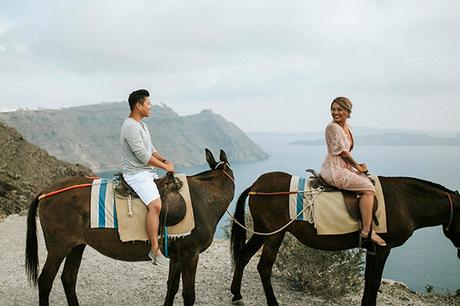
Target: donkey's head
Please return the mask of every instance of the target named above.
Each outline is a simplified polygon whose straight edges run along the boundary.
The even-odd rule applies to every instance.
[[[206,155],[206,159],[211,169],[212,170],[200,174],[202,180],[209,180],[211,179],[215,182],[212,184],[207,186],[208,190],[207,193],[212,192],[219,196],[220,198],[225,197],[225,199],[229,199],[227,204],[230,204],[231,200],[233,199],[235,186],[234,175],[225,152],[222,150],[220,150],[220,161],[217,162],[214,157],[210,150],[206,148],[205,151]]]
[[[226,155],[224,151],[220,150],[220,161],[216,161],[210,150],[206,149],[206,159],[211,169],[197,174],[188,178],[192,200],[194,203],[194,212],[202,217],[197,217],[196,219],[200,228],[200,235],[208,238],[213,236],[218,222],[221,218],[230,204],[234,196],[235,185],[233,172],[230,166]],[[212,230],[212,232],[207,231],[206,229]]]
[[[460,195],[458,191],[456,191],[452,194],[448,194],[450,211],[449,219],[448,223],[443,225],[443,229],[444,233],[452,242],[457,249],[457,255],[460,260]]]
[[[220,152],[220,161],[216,162],[215,158],[210,150],[206,148],[205,151],[206,155],[206,159],[209,165],[212,170],[221,170],[234,184],[234,176],[227,157],[225,152],[221,149]]]

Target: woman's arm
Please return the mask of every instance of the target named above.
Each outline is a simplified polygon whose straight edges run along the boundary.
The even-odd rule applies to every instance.
[[[367,166],[367,165],[363,163],[361,164],[357,163],[353,158],[350,152],[343,150],[339,155],[346,163],[350,165],[361,173],[366,172],[368,171]]]

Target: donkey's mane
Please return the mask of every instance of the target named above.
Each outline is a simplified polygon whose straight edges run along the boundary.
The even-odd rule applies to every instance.
[[[417,178],[409,177],[392,177],[391,178],[402,179],[406,179],[415,181],[421,183],[426,184],[434,188],[440,189],[445,192],[455,193],[453,191],[440,184],[425,180]]]
[[[203,179],[207,179],[206,178],[211,176],[213,170],[205,170],[205,171],[189,176],[190,177],[199,177]]]

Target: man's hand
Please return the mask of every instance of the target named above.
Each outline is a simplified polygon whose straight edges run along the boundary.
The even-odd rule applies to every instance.
[[[167,161],[163,163],[165,164],[164,169],[165,170],[168,172],[174,173],[175,171],[174,167],[174,163],[170,162],[171,161]]]

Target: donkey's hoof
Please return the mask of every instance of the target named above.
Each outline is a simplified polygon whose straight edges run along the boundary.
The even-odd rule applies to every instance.
[[[238,296],[240,297],[233,297],[232,300],[232,304],[234,305],[238,305],[243,306],[244,304],[244,302],[242,296]]]

